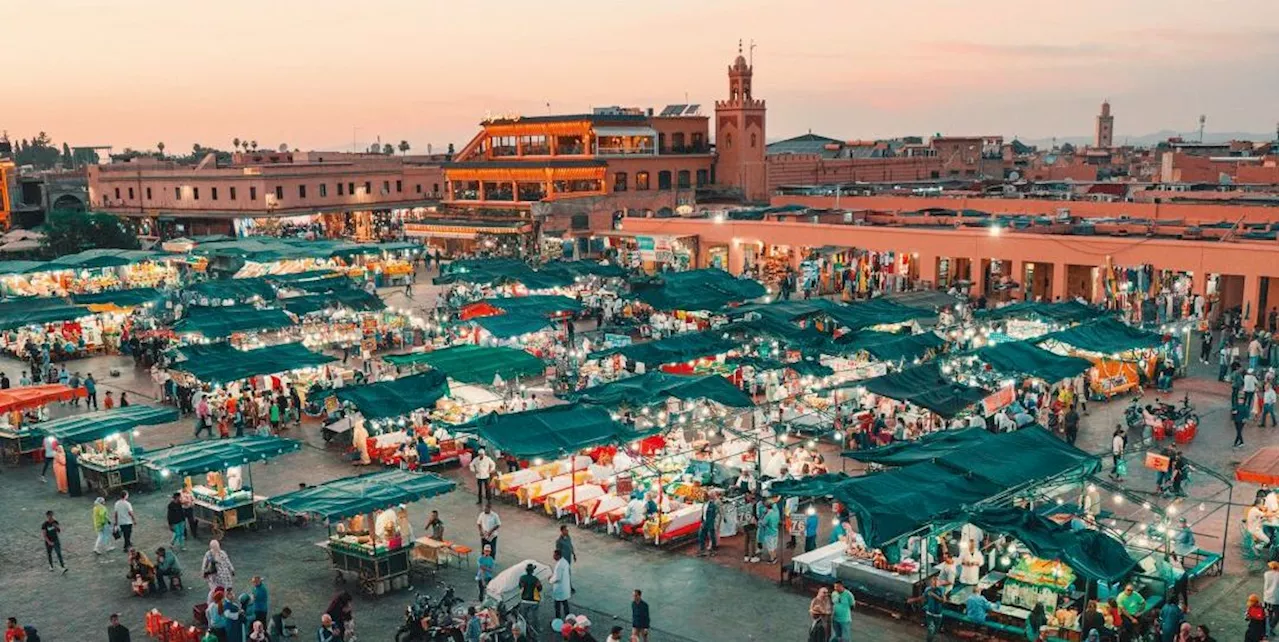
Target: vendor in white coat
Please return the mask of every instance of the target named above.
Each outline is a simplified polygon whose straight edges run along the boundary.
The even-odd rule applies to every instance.
[[[983,563],[983,558],[977,547],[977,541],[971,539],[967,541],[967,546],[962,552],[960,558],[960,574],[959,583],[967,585],[977,585],[981,576],[981,567]]]
[[[564,618],[570,614],[569,605],[569,600],[572,594],[570,566],[569,561],[562,556],[561,551],[557,549],[553,552],[554,566],[551,580],[552,588],[552,595],[555,605],[555,618]]]

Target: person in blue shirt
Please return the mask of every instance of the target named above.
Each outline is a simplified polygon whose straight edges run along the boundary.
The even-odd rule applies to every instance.
[[[476,577],[479,593],[478,601],[483,601],[485,597],[485,593],[488,583],[495,577],[496,563],[492,555],[492,550],[489,545],[485,545],[477,562],[477,573]]]
[[[943,605],[946,600],[946,592],[941,585],[937,576],[930,577],[929,585],[919,597],[909,599],[907,603],[923,602],[923,610],[925,615],[926,633],[926,642],[932,642],[940,630],[943,619],[942,615]]]
[[[1183,612],[1171,593],[1159,613],[1159,618],[1162,642],[1173,642],[1185,619]]]
[[[989,601],[980,591],[975,591],[966,599],[965,606],[965,616],[972,621],[981,623],[986,621],[988,613],[995,608],[999,604]]]
[[[819,518],[816,508],[811,506],[806,512],[805,525],[805,540],[804,551],[808,552],[817,548],[817,541],[819,533]]]
[[[269,595],[268,590],[263,580],[260,576],[254,576],[251,580],[251,608],[252,620],[261,622],[265,625],[268,620],[270,612],[269,607]]]
[[[466,625],[464,637],[466,642],[480,642],[482,633],[482,626],[475,607],[472,606],[468,608],[468,617]]]

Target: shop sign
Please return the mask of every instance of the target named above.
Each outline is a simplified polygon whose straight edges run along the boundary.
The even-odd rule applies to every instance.
[[[652,261],[656,260],[656,246],[654,237],[642,236],[636,236],[637,251],[642,261]]]
[[[671,237],[658,237],[654,239],[655,243],[654,250],[654,260],[658,262],[672,262],[674,259],[674,251]]]
[[[1010,384],[1009,386],[1004,386],[992,394],[983,399],[983,408],[986,416],[991,416],[1013,403],[1015,399],[1015,388]]]
[[[605,333],[604,338],[604,343],[609,348],[617,348],[632,345],[632,339],[629,335]]]
[[[324,407],[327,414],[332,415],[336,413],[339,409],[339,400],[335,395],[326,396],[324,403]]]

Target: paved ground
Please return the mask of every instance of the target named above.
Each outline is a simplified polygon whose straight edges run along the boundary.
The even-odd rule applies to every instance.
[[[40,629],[44,640],[104,640],[107,614],[118,611],[140,637],[144,612],[152,608],[185,620],[206,592],[198,578],[190,578],[186,594],[143,599],[130,596],[123,555],[118,551],[100,560],[91,552],[90,497],[67,498],[39,481],[38,467],[28,464],[0,469],[0,508],[0,616],[13,616]],[[643,588],[659,630],[654,641],[804,640],[809,595],[776,586],[777,567],[742,566],[738,557],[695,558],[689,550],[659,550],[590,532],[573,530],[581,561],[575,566],[575,607],[592,613],[597,637],[603,640],[616,614],[626,626],[632,589]],[[273,608],[292,606],[299,624],[309,632],[336,588],[323,551],[311,545],[325,538],[324,528],[285,526],[233,533],[223,540],[243,587],[254,573],[264,575],[271,590]],[[1192,596],[1192,623],[1207,623],[1221,640],[1239,639],[1243,633],[1241,613],[1245,595],[1261,590],[1260,573],[1239,559],[1237,525],[1243,508],[1236,506],[1227,525],[1224,511],[1215,513],[1196,529],[1205,548],[1221,547],[1223,528],[1229,525],[1226,575],[1199,581]],[[1249,449],[1232,450],[1224,385],[1198,377],[1179,383],[1177,397],[1187,392],[1204,417],[1199,437],[1187,450],[1189,458],[1229,476],[1235,463],[1263,444],[1276,444],[1276,429],[1248,428]],[[254,466],[253,477],[259,493],[270,495],[357,472],[324,447],[316,425],[307,425],[298,435],[308,446],[276,464]],[[549,518],[507,505],[497,509],[504,521],[498,565],[503,568],[527,557],[549,560],[556,526]],[[457,471],[447,471],[464,485],[464,490],[409,507],[415,525],[421,527],[429,510],[439,510],[448,524],[449,537],[472,543],[476,509],[469,479]],[[356,597],[356,617],[362,640],[390,640],[410,595],[403,593],[380,599]],[[139,402],[155,395],[148,377],[135,373],[127,359],[103,357],[75,364],[82,371],[93,371],[105,389],[126,390]],[[169,540],[163,524],[166,492],[137,493],[134,504],[140,519],[136,539],[149,552]],[[859,639],[904,640],[922,638],[922,630],[915,624],[860,609],[856,624]],[[37,527],[45,510],[54,509],[62,522],[68,575],[50,574],[46,569]],[[1079,446],[1102,452],[1111,428],[1121,416],[1123,402],[1092,406],[1084,422]],[[191,427],[184,422],[144,430],[138,444],[150,449],[189,440]],[[445,569],[439,577],[467,597],[473,591],[473,569]],[[422,292],[410,303],[398,292],[383,293],[396,307],[427,307],[431,296]],[[188,572],[197,574],[203,539],[178,556]],[[1128,485],[1139,491],[1151,481],[1139,471]],[[1235,502],[1253,497],[1253,487],[1236,487]],[[1212,491],[1207,481],[1193,485],[1193,495]],[[14,362],[0,364],[12,373],[21,368]],[[112,367],[122,370],[121,378],[107,375]],[[1195,500],[1183,504],[1191,511]]]

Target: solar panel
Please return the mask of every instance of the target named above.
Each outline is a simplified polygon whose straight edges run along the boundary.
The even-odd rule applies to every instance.
[[[684,115],[689,116],[695,116],[699,114],[700,108],[700,104],[692,104],[687,106],[686,110],[684,111]]]
[[[688,105],[682,104],[673,104],[665,107],[660,114],[660,117],[671,117],[680,116]]]

